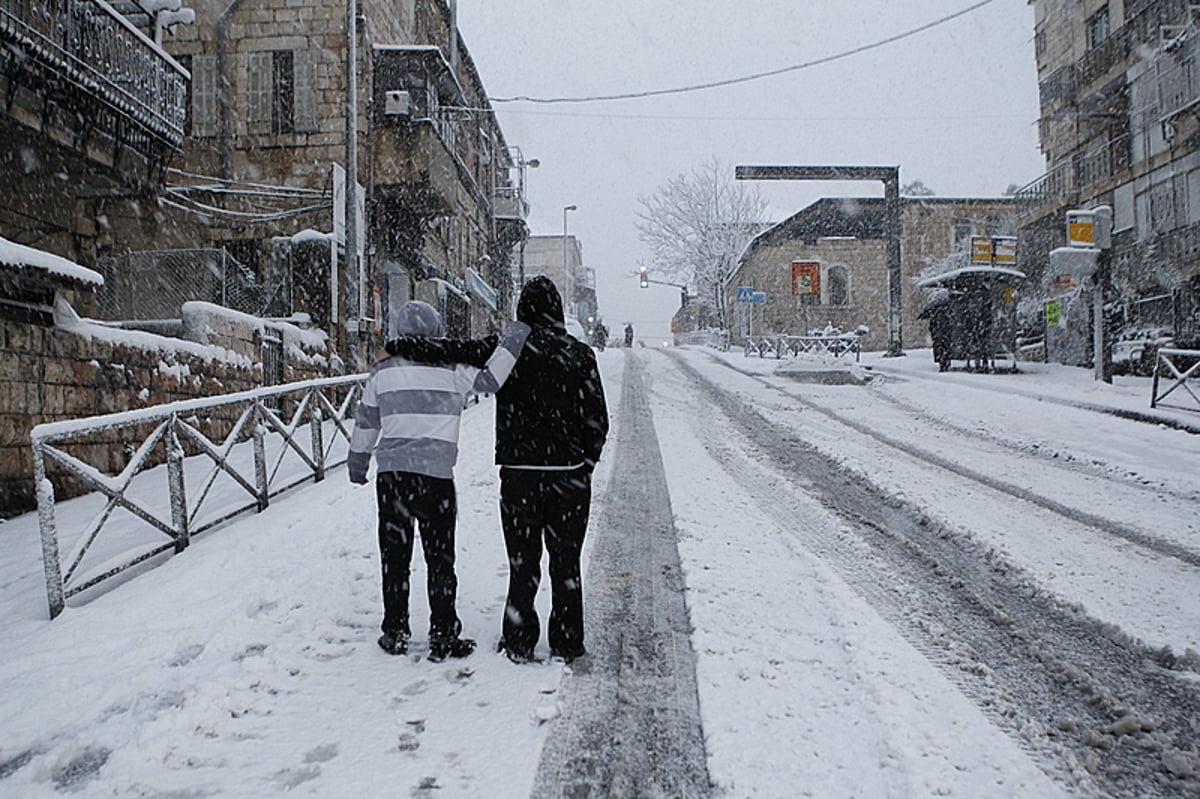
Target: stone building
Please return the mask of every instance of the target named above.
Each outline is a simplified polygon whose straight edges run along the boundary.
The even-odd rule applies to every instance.
[[[1035,13],[1035,42],[1040,98],[1039,137],[1048,172],[1020,190],[1021,269],[1041,275],[1047,292],[1061,295],[1056,302],[1090,292],[1090,284],[1067,276],[1043,274],[1049,250],[1065,244],[1065,211],[1109,204],[1114,214],[1110,300],[1116,304],[1115,326],[1170,327],[1178,340],[1200,345],[1200,122],[1194,112],[1200,97],[1200,75],[1193,69],[1200,38],[1196,7],[1183,0],[1031,0]],[[1087,297],[1073,305],[1084,310],[1077,321],[1086,326]]]
[[[541,275],[548,277],[554,282],[564,300],[564,311],[584,323],[588,317],[598,313],[594,276],[594,272],[583,265],[582,243],[574,236],[535,235],[528,238],[523,255],[523,272],[526,280]]]
[[[887,349],[889,304],[885,205],[883,198],[824,198],[755,237],[742,256],[725,293],[726,311],[735,345],[747,335],[779,334],[798,335],[831,326],[848,333],[865,326],[862,347],[869,350]],[[929,346],[928,331],[916,318],[926,300],[925,292],[913,284],[920,273],[957,253],[964,254],[972,236],[1012,235],[1015,228],[1015,202],[1009,198],[965,199],[925,197],[902,199],[901,265],[903,278],[902,339],[905,347]],[[763,303],[738,302],[738,288],[749,288],[766,295]]]
[[[187,113],[188,74],[186,68],[106,3],[41,0],[11,0],[0,4],[0,182],[0,238],[54,253],[75,263],[95,264],[99,206],[107,202],[152,198],[162,185],[165,167],[183,142]]]
[[[372,346],[371,334],[386,335],[388,310],[413,297],[437,304],[455,335],[478,335],[495,330],[509,313],[512,247],[526,235],[527,206],[512,177],[517,165],[491,110],[482,80],[457,29],[453,4],[442,0],[362,1],[358,4],[356,158],[363,203],[357,226],[361,259],[347,263],[344,244],[344,168],[347,160],[346,0],[198,0],[189,4],[195,20],[162,30],[162,20],[145,10],[166,4],[126,0],[108,5],[84,1],[70,4],[89,25],[108,18],[157,70],[135,114],[104,132],[77,120],[105,114],[71,114],[63,95],[1,78],[0,88],[14,98],[8,118],[23,120],[28,146],[5,154],[5,174],[33,176],[0,214],[0,233],[96,269],[107,278],[98,304],[105,319],[132,319],[160,314],[117,290],[151,283],[158,304],[200,300],[227,303],[239,311],[270,317],[307,312],[356,368]],[[58,166],[73,147],[80,162],[89,158],[120,169],[118,175],[101,175],[121,191],[83,185]],[[29,204],[45,196],[40,230],[26,237],[12,236]],[[21,0],[16,6],[39,18],[40,0]],[[161,48],[128,23],[164,38]],[[48,147],[38,132],[66,146]],[[35,190],[47,183],[57,194]],[[78,105],[87,110],[85,87]],[[106,66],[116,76],[124,67]]]

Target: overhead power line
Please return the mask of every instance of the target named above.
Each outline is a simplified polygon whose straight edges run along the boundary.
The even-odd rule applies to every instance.
[[[488,98],[494,103],[522,102],[548,104],[584,103],[636,99],[686,93],[749,82],[805,69],[843,59],[900,41],[944,24],[989,4],[994,0],[983,0],[959,11],[893,36],[832,55],[799,64],[739,77],[680,87],[617,94],[576,97],[535,97],[524,95]]]

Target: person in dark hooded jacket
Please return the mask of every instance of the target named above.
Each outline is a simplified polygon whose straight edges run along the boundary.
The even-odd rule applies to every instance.
[[[500,647],[514,663],[531,661],[540,636],[540,622],[533,603],[540,583],[543,545],[548,553],[552,608],[548,622],[548,636],[552,657],[569,662],[585,654],[580,558],[590,511],[592,472],[600,457],[608,432],[607,408],[596,358],[590,347],[567,334],[561,298],[552,280],[537,276],[524,287],[517,304],[517,320],[530,326],[530,333],[508,379],[496,395],[496,462],[501,468],[501,518],[509,563],[509,580]],[[495,346],[491,338],[474,341],[435,340],[407,337],[391,341],[385,346],[390,354],[431,362],[463,362],[477,366]]]

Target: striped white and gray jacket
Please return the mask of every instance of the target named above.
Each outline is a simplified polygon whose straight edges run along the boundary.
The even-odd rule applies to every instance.
[[[377,472],[410,472],[438,478],[452,478],[457,459],[460,418],[466,400],[471,394],[496,393],[509,376],[529,333],[529,327],[520,321],[509,324],[483,370],[467,365],[427,365],[396,357],[389,358],[373,366],[357,410],[348,461],[350,481],[360,483],[365,482],[372,451],[377,459]]]

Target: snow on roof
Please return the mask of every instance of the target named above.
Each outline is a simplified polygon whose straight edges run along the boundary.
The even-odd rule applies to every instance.
[[[297,243],[318,240],[326,240],[330,239],[335,235],[332,233],[327,233],[308,228],[290,236],[292,242]]]
[[[978,266],[974,267],[965,267],[948,271],[922,280],[917,283],[918,287],[926,288],[940,286],[952,282],[960,277],[976,275],[987,275],[1006,278],[1025,279],[1026,274],[1017,270],[998,267],[987,267]]]
[[[376,44],[373,49],[377,51],[410,52],[435,52],[441,53],[440,47],[433,45],[396,45]]]
[[[59,256],[0,238],[0,265],[18,268],[33,268],[42,269],[52,274],[83,283],[99,286],[104,285],[104,278],[98,273]]]

